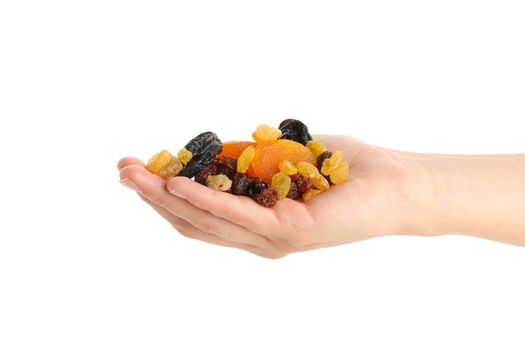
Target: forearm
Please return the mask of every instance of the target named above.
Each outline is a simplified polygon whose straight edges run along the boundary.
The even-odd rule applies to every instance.
[[[415,227],[426,227],[423,232],[430,235],[449,234],[465,234],[525,246],[525,155],[455,156],[399,153],[400,158],[410,170],[413,183],[411,197],[414,201]]]

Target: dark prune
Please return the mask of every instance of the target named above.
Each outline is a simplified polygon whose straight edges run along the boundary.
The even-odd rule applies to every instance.
[[[306,178],[299,174],[296,174],[291,176],[292,182],[295,183],[300,194],[302,194],[306,192],[310,189],[314,187],[310,180],[306,179]]]
[[[248,187],[247,191],[249,196],[257,195],[258,194],[262,192],[262,190],[263,190],[270,187],[266,182],[260,181],[257,179],[252,179],[252,181]]]
[[[179,174],[179,176],[183,176],[191,178],[205,168],[215,160],[215,156],[222,151],[222,142],[214,132],[205,132],[200,134],[189,142],[184,148],[191,152],[192,156],[191,160],[187,163]]]
[[[326,151],[322,153],[317,157],[317,164],[316,164],[319,171],[321,171],[324,160],[328,159],[333,155],[332,152]]]
[[[270,187],[267,187],[262,189],[259,193],[249,197],[251,197],[254,200],[259,204],[265,207],[270,207],[274,206],[279,199],[279,194],[274,189]]]
[[[300,143],[304,145],[310,140],[312,140],[312,136],[310,134],[306,125],[300,121],[295,119],[286,119],[280,123],[279,128],[282,132],[281,139],[286,139],[294,141]]]
[[[294,199],[294,200],[299,198],[301,194],[299,192],[296,182],[292,182],[290,186],[289,193],[288,191],[287,198]]]
[[[217,171],[217,166],[216,162],[213,162],[210,164],[195,175],[195,181],[205,186],[206,186],[206,181],[209,175],[213,176],[218,174]]]
[[[231,190],[233,194],[240,195],[248,195],[248,189],[250,185],[252,182],[252,180],[244,174],[238,173],[234,176]]]
[[[230,158],[226,157],[220,157],[220,158],[216,160],[217,170],[217,174],[222,174],[226,175],[231,181],[237,173],[236,171],[237,167],[237,160],[235,159]]]

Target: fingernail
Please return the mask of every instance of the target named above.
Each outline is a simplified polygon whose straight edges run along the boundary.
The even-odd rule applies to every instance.
[[[184,199],[188,198],[183,193],[179,192],[176,190],[175,189],[171,189],[169,192],[174,195],[180,198]]]
[[[125,178],[121,180],[120,179],[120,183],[125,186],[132,190],[137,191],[135,192],[140,192],[140,189],[137,184],[130,179],[129,178]]]

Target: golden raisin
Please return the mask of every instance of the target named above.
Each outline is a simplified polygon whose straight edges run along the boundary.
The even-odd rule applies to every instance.
[[[306,178],[311,180],[313,178],[317,176],[321,176],[318,170],[315,166],[310,163],[306,162],[298,162],[297,167],[298,173]]]
[[[322,191],[328,190],[330,185],[329,184],[328,180],[323,176],[320,174],[312,178],[310,178],[310,180],[315,187],[320,190],[324,190]]]
[[[172,157],[171,161],[167,166],[160,170],[159,175],[161,177],[166,180],[167,180],[178,175],[183,168],[183,165],[180,160],[176,157]]]
[[[290,189],[291,183],[291,177],[283,172],[280,172],[273,175],[272,179],[272,183],[271,185],[274,190],[276,190],[279,195],[279,198],[282,199],[286,197],[287,196]]]
[[[339,166],[330,173],[330,179],[332,183],[337,185],[342,183],[348,180],[349,178],[349,165],[348,163],[343,161]]]
[[[327,150],[324,144],[323,144],[317,141],[311,140],[307,142],[306,146],[312,153],[316,158]]]
[[[174,157],[173,156],[170,152],[166,150],[162,150],[150,158],[148,162],[147,161],[146,169],[149,169],[148,170],[156,175],[160,175],[160,171],[169,165]]]
[[[239,157],[237,161],[237,172],[240,173],[246,173],[255,155],[255,149],[253,146],[249,146],[244,149],[244,150]]]
[[[297,169],[292,163],[287,160],[282,160],[279,164],[279,170],[284,173],[288,175],[292,175],[297,174]]]
[[[177,156],[182,163],[182,164],[186,165],[192,158],[193,156],[191,152],[187,149],[186,148],[182,148],[177,154]]]
[[[218,174],[220,175],[211,175],[207,177],[206,182],[207,187],[220,191],[227,191],[231,188],[232,184],[232,180],[230,180],[227,176],[223,174]]]
[[[252,135],[253,139],[258,143],[258,142],[269,141],[273,141],[277,140],[281,137],[282,133],[281,130],[272,127],[266,124],[262,124],[258,126],[257,127],[255,131]]]
[[[341,163],[343,159],[343,155],[341,151],[336,151],[331,157],[325,160],[324,161],[322,165],[321,172],[322,174],[326,176],[330,175],[332,171],[336,169]]]
[[[303,200],[306,202],[310,200],[316,196],[322,193],[324,191],[318,190],[320,189],[311,188],[302,195]]]

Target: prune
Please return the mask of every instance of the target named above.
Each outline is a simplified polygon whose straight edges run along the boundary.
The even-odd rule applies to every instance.
[[[244,150],[239,157],[237,161],[237,172],[240,173],[246,173],[255,155],[255,148],[252,146],[248,146],[248,147],[244,149]]]
[[[325,145],[317,141],[312,140],[307,142],[306,147],[313,153],[315,157],[317,157],[321,154],[327,151]]]
[[[342,183],[348,180],[349,178],[349,164],[343,161],[336,169],[332,171],[330,175],[330,179],[332,183],[337,185]]]
[[[332,156],[332,152],[326,151],[325,151],[317,157],[317,167],[319,171],[321,171],[324,160],[329,158]]]
[[[276,190],[279,194],[279,198],[282,199],[286,197],[289,191],[291,184],[291,180],[290,176],[282,172],[277,172],[279,173],[274,174],[272,178],[272,182],[271,184],[272,188]]]
[[[297,183],[292,181],[290,185],[290,188],[286,197],[294,200],[297,199],[301,196],[301,194],[298,189]]]
[[[305,124],[298,120],[294,119],[286,119],[280,123],[279,128],[282,132],[281,139],[286,139],[290,140],[306,145],[308,141],[312,140],[312,137],[309,133],[308,128]]]
[[[329,158],[324,160],[322,164],[321,171],[322,174],[326,176],[330,175],[332,171],[334,171],[341,163],[343,159],[343,155],[341,151],[337,151]]]
[[[293,175],[297,173],[297,169],[292,163],[287,160],[282,160],[279,164],[279,170],[284,173],[288,175]]]
[[[217,174],[223,174],[225,175],[233,181],[233,177],[237,174],[236,170],[237,168],[237,160],[231,158],[225,157],[220,157],[215,161],[217,168]]]
[[[307,179],[301,175],[300,174],[296,174],[291,176],[292,182],[295,183],[300,194],[307,192],[309,189],[313,188],[313,184]]]
[[[201,184],[206,186],[206,180],[208,176],[212,176],[217,174],[217,166],[216,162],[213,162],[210,164],[198,173],[195,176],[195,181]]]
[[[179,174],[181,176],[185,176],[191,178],[195,176],[195,175],[214,161],[216,155],[222,151],[222,143],[216,134],[212,132],[205,132],[200,134],[189,142],[184,148],[191,152],[192,156],[191,160],[186,165]]]
[[[274,189],[270,187],[265,187],[267,188],[264,188],[257,194],[252,195],[251,198],[257,202],[259,204],[265,207],[270,207],[274,206],[279,199],[279,194]]]
[[[219,175],[211,175],[207,177],[206,182],[207,187],[212,188],[212,189],[224,192],[229,190],[232,186],[232,182],[226,175],[222,174],[217,174]]]
[[[258,194],[263,190],[267,188],[269,188],[269,186],[266,182],[260,181],[257,179],[252,179],[252,181],[249,185],[247,190],[247,194],[250,196],[252,196]]]
[[[252,137],[256,143],[267,141],[273,141],[278,139],[281,137],[282,133],[280,129],[274,128],[266,124],[262,124],[257,127],[255,132],[252,133]]]

